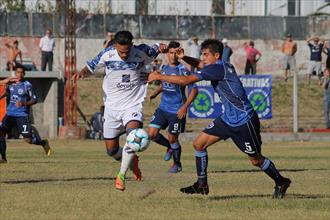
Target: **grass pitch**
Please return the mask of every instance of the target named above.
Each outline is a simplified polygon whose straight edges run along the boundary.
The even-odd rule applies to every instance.
[[[206,196],[195,196],[180,194],[179,188],[193,183],[196,178],[193,151],[190,143],[183,143],[183,172],[176,174],[167,173],[170,163],[162,160],[165,149],[153,143],[148,150],[140,154],[140,163],[144,178],[142,182],[135,182],[130,171],[128,175],[127,188],[123,193],[114,189],[114,178],[119,169],[119,163],[110,158],[106,155],[103,141],[61,140],[55,140],[50,142],[56,153],[48,158],[44,155],[41,147],[28,145],[20,141],[12,141],[8,143],[8,156],[9,164],[0,164],[0,219],[66,219],[144,219],[167,219],[190,219],[330,219],[330,148],[329,143],[307,142],[286,142],[264,143],[263,148],[263,153],[273,160],[284,176],[290,177],[293,181],[284,200],[275,200],[271,198],[274,184],[270,178],[251,165],[246,156],[237,149],[230,141],[220,142],[209,149],[209,176],[210,194]]]

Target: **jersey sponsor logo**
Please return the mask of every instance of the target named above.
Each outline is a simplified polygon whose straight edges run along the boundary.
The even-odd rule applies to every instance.
[[[140,85],[140,83],[138,80],[137,82],[127,83],[117,83],[116,87],[120,90],[131,90],[136,87]]]

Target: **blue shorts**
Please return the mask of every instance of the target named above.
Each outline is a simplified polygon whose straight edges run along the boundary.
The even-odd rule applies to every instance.
[[[158,107],[151,119],[149,127],[154,127],[160,129],[166,129],[167,126],[168,128],[168,132],[174,135],[176,135],[180,133],[183,133],[185,129],[186,120],[185,118],[181,119],[178,118],[176,114],[171,113],[167,112],[164,111],[159,108]]]
[[[253,157],[261,155],[261,147],[262,143],[260,133],[260,122],[257,114],[254,112],[252,118],[244,124],[240,126],[236,127],[232,127],[227,124],[219,117],[214,120],[211,124],[209,124],[207,128],[205,128],[203,132],[207,134],[219,137],[224,140],[231,138],[238,148],[243,152],[249,156]]]
[[[11,116],[5,115],[5,116],[0,124],[0,131],[7,133],[7,134],[10,133],[13,128],[17,128],[20,134],[25,138],[30,138],[32,134],[31,131],[31,124],[30,124],[28,116],[18,117]]]

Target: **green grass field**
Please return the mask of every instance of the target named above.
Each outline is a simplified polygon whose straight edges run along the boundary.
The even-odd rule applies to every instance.
[[[0,219],[6,220],[15,219],[21,220],[40,219],[59,219],[63,220],[74,219],[141,219],[145,220],[172,219],[204,219],[330,219],[330,148],[329,143],[308,142],[284,142],[264,143],[263,148],[264,154],[271,158],[284,175],[290,177],[293,181],[284,200],[275,200],[271,198],[274,184],[270,178],[251,165],[244,154],[239,151],[230,141],[218,143],[209,149],[209,176],[210,194],[206,196],[194,196],[184,195],[179,192],[179,188],[192,183],[195,179],[195,162],[191,145],[183,142],[183,172],[176,174],[167,173],[170,163],[162,160],[164,149],[159,146],[152,144],[148,150],[140,154],[141,167],[144,177],[142,182],[135,182],[130,171],[128,175],[127,188],[123,193],[114,189],[114,177],[119,169],[119,163],[106,156],[103,141],[63,140],[55,140],[50,142],[55,150],[55,155],[48,158],[44,155],[41,147],[28,145],[20,141],[12,141],[8,143],[8,156],[9,164],[0,164]]]

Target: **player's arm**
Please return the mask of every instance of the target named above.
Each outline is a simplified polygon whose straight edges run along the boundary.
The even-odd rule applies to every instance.
[[[201,80],[197,75],[190,75],[186,76],[182,75],[178,76],[166,75],[160,74],[160,72],[156,71],[150,73],[148,78],[148,82],[152,82],[158,80],[165,81],[170,83],[184,86]]]
[[[6,85],[12,82],[17,82],[18,80],[18,78],[16,77],[7,77],[6,79],[0,80],[0,85]]]
[[[166,53],[167,51],[167,45],[163,43],[158,43],[160,44],[155,44],[151,46],[150,46],[146,44],[142,44],[135,46],[135,47],[141,51],[143,51],[151,60],[150,62],[157,57],[159,53]]]
[[[181,119],[185,117],[186,117],[187,111],[187,110],[190,105],[194,100],[198,93],[198,91],[197,87],[194,86],[191,90],[191,91],[186,101],[180,109],[178,110],[177,114],[179,119]]]
[[[202,69],[203,67],[203,62],[200,60],[196,58],[190,57],[185,55],[184,52],[183,48],[178,48],[177,51],[177,56],[180,57],[178,58],[191,66],[195,67],[199,69]]]
[[[85,66],[84,66],[80,72],[76,73],[72,76],[72,80],[76,80],[90,76],[94,71],[105,66],[105,57],[107,53],[110,50],[107,48],[103,50],[102,50],[96,57],[89,61],[88,60]]]
[[[149,97],[149,101],[150,101],[158,96],[159,94],[163,92],[163,88],[161,83],[156,89]]]
[[[17,101],[16,104],[17,107],[27,106],[31,106],[37,103],[37,97],[34,92],[31,84],[30,83],[27,87],[27,92],[29,96],[29,100],[24,102],[25,101]]]

